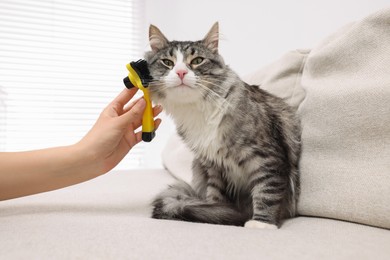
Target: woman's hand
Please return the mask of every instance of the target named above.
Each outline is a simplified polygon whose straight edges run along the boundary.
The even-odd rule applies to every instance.
[[[137,87],[129,90],[125,89],[105,108],[93,127],[83,139],[78,144],[90,157],[97,166],[97,173],[103,174],[115,167],[133,147],[141,141],[142,133],[141,131],[136,132],[137,128],[141,126],[141,121],[146,104],[145,100],[141,98],[127,104],[137,91]],[[157,116],[162,110],[161,106],[157,106],[153,108],[153,116]],[[155,128],[157,129],[162,120],[158,119],[155,122]]]

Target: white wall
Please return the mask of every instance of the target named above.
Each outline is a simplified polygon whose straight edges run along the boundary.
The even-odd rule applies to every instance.
[[[184,40],[199,40],[205,35],[215,21],[219,21],[222,38],[220,45],[220,51],[226,62],[240,74],[244,74],[254,70],[274,60],[290,49],[301,48],[310,48],[323,38],[345,24],[361,18],[383,7],[390,7],[390,2],[386,0],[331,0],[323,1],[303,0],[299,1],[275,0],[270,1],[252,0],[158,0],[146,0],[146,24],[152,23],[158,26],[169,39]]]
[[[201,40],[215,21],[219,21],[222,38],[219,50],[229,65],[242,76],[273,61],[286,52],[293,49],[312,48],[325,37],[346,24],[362,18],[371,13],[385,7],[390,7],[389,0],[331,0],[323,1],[303,0],[299,1],[275,0],[269,1],[246,0],[145,0],[145,21],[147,25],[151,23],[159,27],[168,39],[183,40]],[[149,146],[151,153],[151,164],[158,165],[156,159],[160,156],[161,148],[174,128],[171,121],[164,117],[164,121],[159,132],[159,136],[155,142]],[[147,27],[145,27],[145,51],[148,47],[147,38]]]

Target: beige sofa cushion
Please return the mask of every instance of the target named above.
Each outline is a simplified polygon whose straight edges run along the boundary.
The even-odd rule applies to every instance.
[[[328,38],[318,47],[312,50],[307,60],[302,77],[302,84],[306,94],[306,98],[299,108],[303,129],[302,137],[303,149],[300,166],[301,170],[301,184],[302,190],[299,205],[299,213],[303,215],[319,216],[347,220],[381,227],[390,228],[390,28],[390,8],[366,18],[345,28]]]
[[[256,71],[244,77],[243,80],[249,84],[258,85],[269,92],[282,98],[292,107],[297,108],[305,97],[305,93],[301,85],[301,79],[306,60],[311,50],[295,50],[284,54],[281,58],[267,66]]]

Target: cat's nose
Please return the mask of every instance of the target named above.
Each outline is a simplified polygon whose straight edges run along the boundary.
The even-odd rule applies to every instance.
[[[184,76],[188,73],[188,70],[186,70],[180,69],[182,70],[177,70],[176,72],[180,79],[183,80]]]

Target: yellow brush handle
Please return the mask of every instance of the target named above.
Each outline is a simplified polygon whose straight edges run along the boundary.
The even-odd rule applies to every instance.
[[[132,84],[138,88],[143,91],[145,102],[146,100],[146,107],[144,111],[142,122],[142,134],[143,132],[142,139],[145,141],[150,142],[153,138],[155,134],[154,131],[155,131],[154,124],[153,115],[152,104],[150,99],[149,90],[143,86],[141,80],[136,72],[129,63],[126,66],[129,71],[129,73],[128,77]]]
[[[152,104],[150,99],[149,90],[146,88],[143,89],[144,97],[144,98],[146,102],[146,107],[143,115],[142,126],[142,131],[145,132],[154,132],[154,124],[153,115]]]

